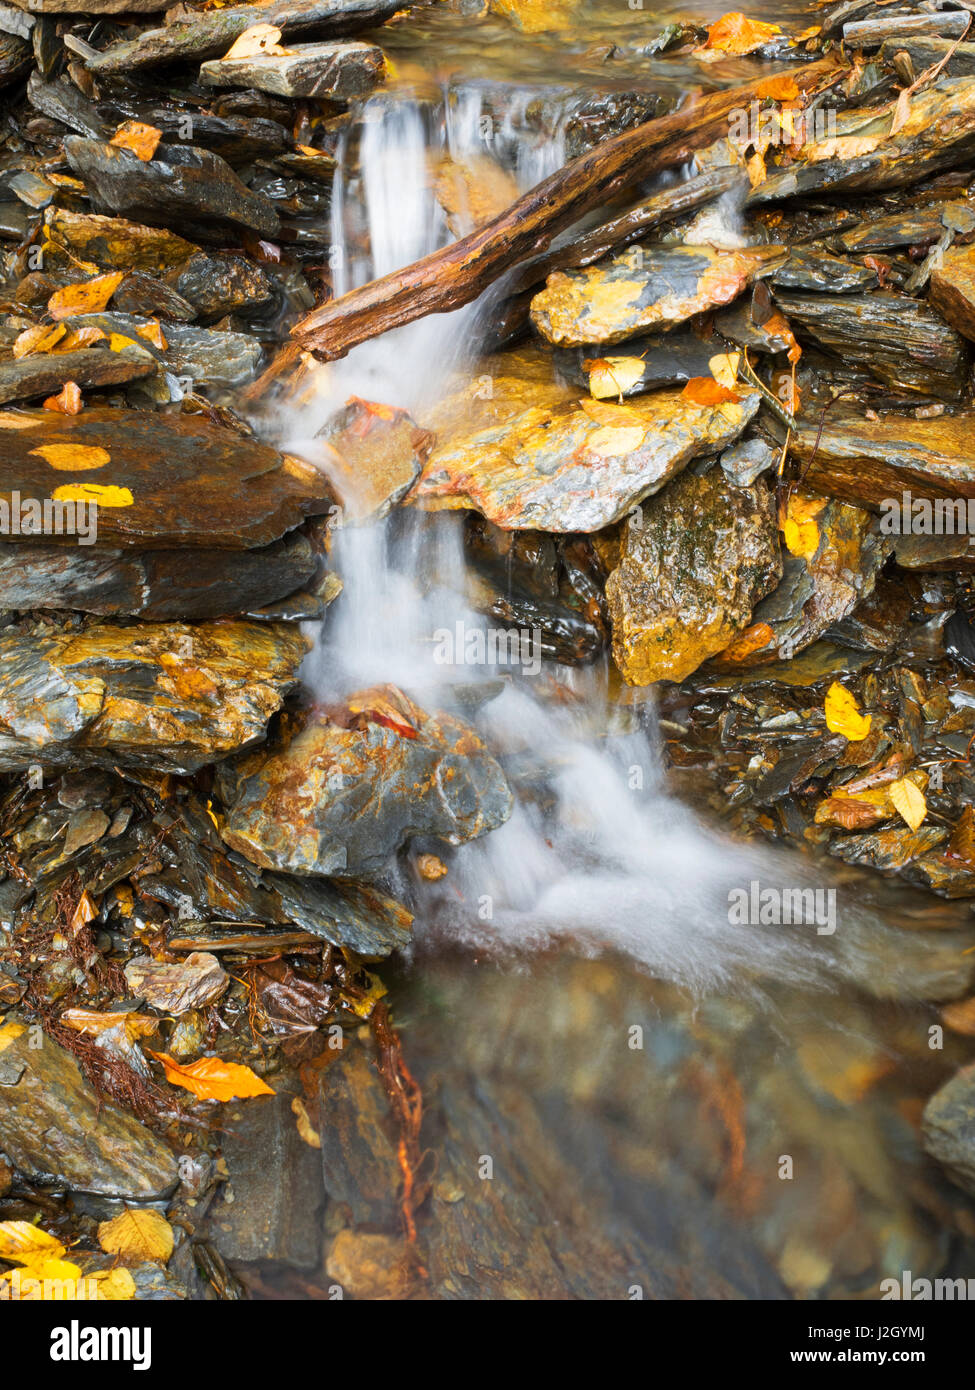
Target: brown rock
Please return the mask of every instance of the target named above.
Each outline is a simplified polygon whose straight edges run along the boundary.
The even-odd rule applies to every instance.
[[[930,279],[929,300],[951,325],[968,339],[975,340],[975,246],[969,245],[961,247],[951,247],[944,253],[941,265],[932,271]]]

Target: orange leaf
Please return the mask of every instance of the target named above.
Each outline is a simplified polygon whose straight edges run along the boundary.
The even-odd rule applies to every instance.
[[[71,919],[71,929],[75,933],[97,916],[97,909],[86,889],[80,897]]]
[[[43,404],[44,409],[62,413],[68,415],[78,415],[83,408],[80,387],[73,381],[69,381],[64,384],[61,392],[57,395],[47,398]]]
[[[49,352],[58,341],[64,337],[67,331],[64,325],[38,325],[25,330],[15,339],[12,350],[14,359],[19,360],[29,355]]]
[[[114,146],[124,148],[137,155],[140,160],[147,162],[151,160],[162,138],[162,132],[157,128],[131,119],[119,126],[109,143]]]
[[[275,1093],[250,1068],[215,1057],[203,1057],[194,1062],[184,1065],[177,1063],[169,1054],[153,1052],[149,1053],[164,1065],[167,1081],[188,1090],[199,1098],[225,1101]]]
[[[161,350],[165,351],[168,345],[163,333],[161,326],[156,320],[151,323],[136,327],[136,334]]]
[[[799,89],[793,77],[787,74],[766,78],[756,86],[756,95],[760,98],[768,98],[780,101],[791,101],[797,99],[799,95]]]
[[[682,391],[682,397],[699,406],[715,406],[728,402],[738,402],[741,398],[736,392],[720,384],[712,377],[699,377],[688,380]]]
[[[709,27],[706,47],[727,53],[741,55],[750,53],[765,44],[781,30],[779,26],[751,20],[741,12],[729,12]]]
[[[128,272],[120,271],[98,276],[84,283],[66,286],[53,294],[47,305],[48,312],[57,320],[77,314],[99,312],[104,309]]]

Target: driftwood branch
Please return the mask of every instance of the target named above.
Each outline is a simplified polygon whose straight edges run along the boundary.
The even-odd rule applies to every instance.
[[[756,81],[694,100],[678,112],[637,126],[581,155],[529,191],[484,227],[407,267],[369,283],[309,313],[291,332],[299,344],[325,360],[340,358],[358,343],[429,314],[450,311],[474,300],[509,267],[546,251],[553,237],[593,209],[658,171],[684,162],[699,148],[727,133],[728,114],[758,98]],[[836,81],[843,69],[831,58],[792,70],[799,90],[807,93]]]

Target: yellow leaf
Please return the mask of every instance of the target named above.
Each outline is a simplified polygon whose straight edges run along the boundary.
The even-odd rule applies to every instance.
[[[12,350],[14,359],[19,360],[32,354],[49,352],[57,342],[65,336],[67,329],[62,323],[54,325],[38,325],[24,330],[14,341]]]
[[[96,1298],[100,1301],[127,1301],[135,1298],[136,1286],[129,1270],[119,1267],[108,1271],[100,1271],[86,1276],[86,1280],[94,1281],[96,1289]]]
[[[58,471],[80,471],[98,469],[109,463],[111,458],[110,452],[99,446],[89,446],[71,443],[43,445],[31,450],[29,454],[41,457],[53,468]]]
[[[633,452],[641,446],[647,432],[642,426],[617,427],[605,426],[596,430],[588,436],[585,442],[585,450],[602,458],[619,457]]]
[[[793,494],[789,496],[785,512],[781,514],[779,523],[787,549],[793,556],[809,559],[815,555],[820,545],[820,533],[815,517],[822,511],[826,504],[824,499],[804,499]]]
[[[776,25],[752,20],[740,12],[729,12],[710,26],[705,47],[727,53],[739,55],[747,54],[764,45],[782,29]]]
[[[746,160],[746,168],[751,188],[757,188],[766,181],[768,173],[763,154],[757,151]]]
[[[29,1262],[25,1261],[22,1267],[0,1278],[0,1299],[14,1298],[18,1301],[75,1301],[79,1296],[79,1282],[83,1278],[80,1266],[57,1257],[39,1256]]]
[[[733,353],[717,354],[709,359],[708,365],[714,379],[722,386],[728,389],[733,389],[736,383],[741,355],[738,351]]]
[[[109,143],[114,146],[124,148],[135,154],[141,161],[146,162],[151,160],[162,138],[162,132],[157,128],[131,119],[119,126]]]
[[[117,1011],[104,1013],[82,1008],[69,1008],[60,1017],[61,1023],[83,1034],[94,1035],[122,1023],[132,1040],[153,1034],[159,1029],[160,1019],[147,1015],[131,1012]]]
[[[594,359],[583,365],[589,374],[589,389],[592,396],[597,399],[606,399],[618,396],[621,400],[625,391],[639,382],[643,375],[645,364],[641,357],[609,357]]]
[[[40,1256],[47,1258],[57,1256],[64,1253],[65,1247],[59,1239],[30,1222],[19,1220],[0,1221],[0,1259],[18,1263],[28,1263]]]
[[[78,314],[98,312],[104,309],[128,272],[121,271],[104,274],[83,283],[67,286],[55,292],[48,301],[47,310],[55,320]]]
[[[73,351],[91,346],[96,342],[104,340],[107,335],[100,329],[92,325],[84,325],[78,328],[70,330],[64,338],[59,342],[54,350],[59,353]]]
[[[924,821],[927,811],[927,804],[922,791],[909,778],[905,777],[893,782],[887,789],[891,801],[899,814],[912,831],[916,831]]]
[[[109,343],[110,350],[113,352],[120,352],[127,347],[133,346],[137,346],[131,337],[121,334],[112,332],[110,336]]]
[[[174,1245],[174,1237],[172,1228],[161,1213],[151,1208],[127,1209],[111,1220],[101,1223],[98,1228],[98,1243],[105,1252],[138,1261],[152,1261],[167,1262],[172,1254]]]
[[[167,1079],[170,1083],[187,1089],[199,1098],[223,1101],[274,1093],[250,1068],[215,1057],[203,1057],[192,1063],[182,1065],[166,1054],[151,1052],[152,1056],[163,1063]]]
[[[905,88],[900,93],[897,99],[890,129],[889,136],[895,136],[908,121],[910,114],[910,88]]]
[[[121,507],[133,505],[133,496],[128,488],[108,485],[104,486],[86,483],[59,486],[52,494],[52,499],[56,501],[94,501],[101,507]]]
[[[286,54],[288,49],[280,47],[281,30],[270,24],[257,24],[243,32],[224,56],[224,60],[242,59],[264,54]]]
[[[828,690],[825,701],[825,710],[827,727],[831,732],[841,734],[852,742],[864,740],[871,729],[871,716],[860,714],[859,705],[851,692],[837,682],[833,682]]]

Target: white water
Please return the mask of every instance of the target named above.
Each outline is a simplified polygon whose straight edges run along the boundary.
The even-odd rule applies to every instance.
[[[758,878],[764,885],[823,886],[806,862],[719,838],[662,789],[651,702],[635,696],[632,732],[614,737],[595,732],[610,715],[603,692],[605,669],[547,669],[540,678],[510,678],[504,692],[469,717],[494,748],[517,764],[531,761],[553,804],[544,814],[531,800],[519,799],[507,825],[449,855],[449,874],[436,885],[413,881],[420,938],[461,940],[477,951],[516,955],[567,938],[579,952],[619,949],[662,977],[702,990],[761,977],[824,983],[836,974],[838,953],[845,957],[844,971],[859,976],[869,968],[852,941],[817,934],[815,926],[746,927],[729,924],[728,892]],[[483,681],[495,673],[481,666],[438,667],[433,659],[433,632],[458,620],[483,629],[487,620],[468,611],[460,594],[464,564],[459,519],[433,527],[407,510],[392,522],[337,531],[331,560],[346,588],[331,608],[305,676],[325,699],[378,681],[397,683],[427,708],[449,698],[450,684]],[[430,152],[482,153],[479,97],[461,93],[434,114],[409,101],[372,100],[365,109],[358,179],[341,169],[333,210],[333,239],[345,251],[336,278],[336,293],[413,261],[450,239],[428,177]],[[409,409],[422,425],[425,408],[442,392],[449,376],[477,356],[477,304],[450,315],[429,317],[356,348],[345,360],[321,369],[315,397],[289,425],[288,447],[313,459],[315,430],[352,394]],[[562,156],[556,145],[527,151],[514,160],[524,186],[551,170]],[[580,698],[554,704],[542,692],[552,674]],[[447,582],[430,591],[432,569]],[[365,251],[350,243],[368,233]]]

